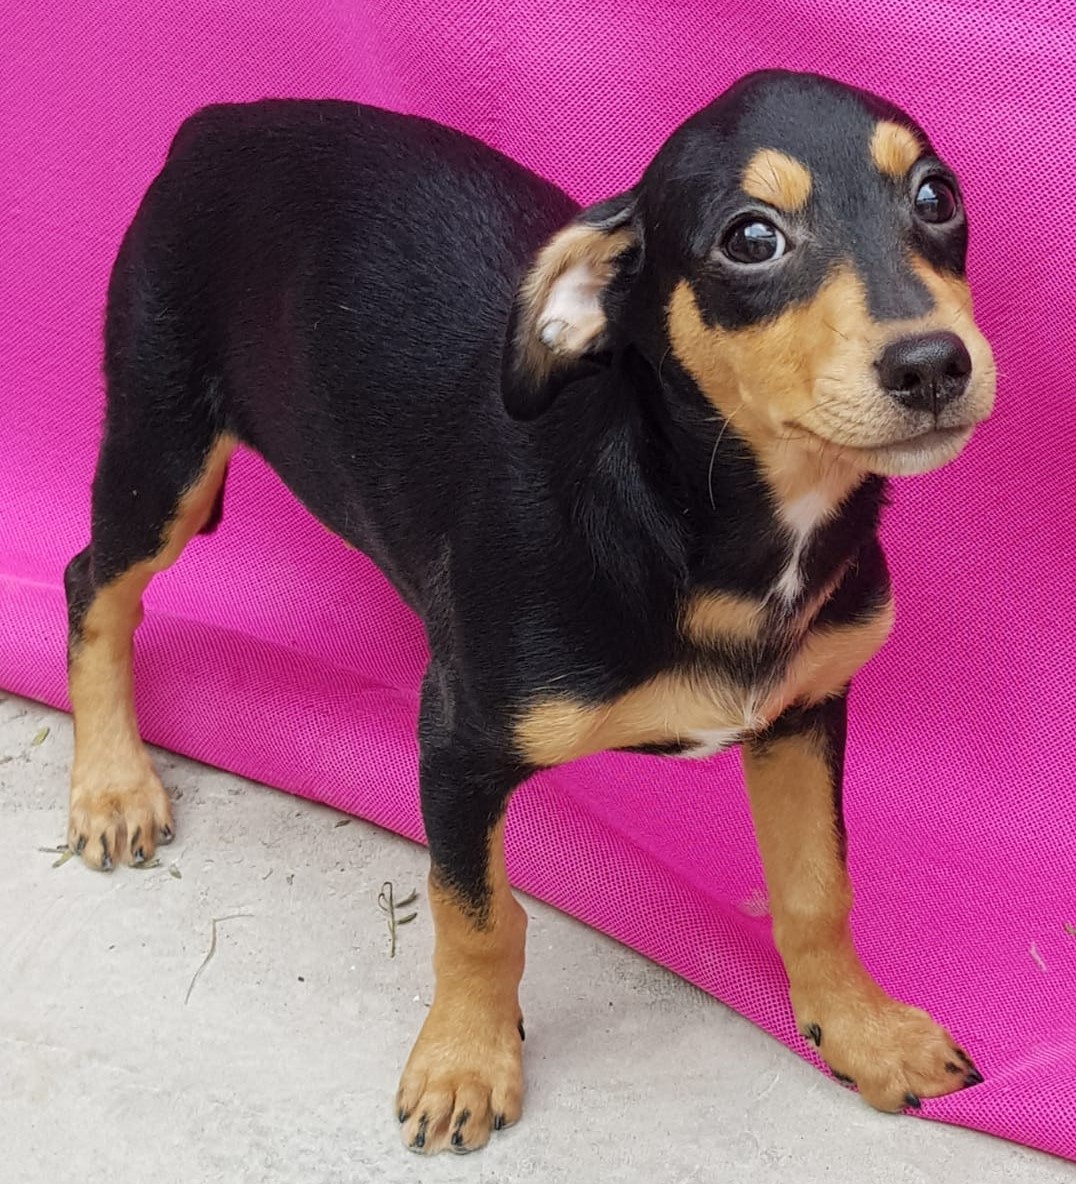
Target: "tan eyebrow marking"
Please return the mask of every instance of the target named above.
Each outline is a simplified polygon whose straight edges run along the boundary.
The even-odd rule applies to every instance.
[[[872,160],[876,168],[884,175],[898,179],[904,176],[918,159],[922,151],[921,145],[915,136],[908,128],[891,121],[881,121],[876,125],[871,139],[870,150]]]
[[[756,152],[745,168],[741,182],[742,187],[745,193],[782,211],[790,213],[800,209],[805,205],[811,193],[812,179],[810,172],[800,161],[778,150],[767,148]]]

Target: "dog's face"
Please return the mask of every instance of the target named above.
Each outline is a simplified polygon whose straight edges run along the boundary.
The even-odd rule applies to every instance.
[[[957,181],[910,118],[880,99],[816,76],[769,72],[749,76],[679,128],[661,149],[634,190],[584,212],[543,249],[520,291],[506,358],[505,394],[509,409],[522,416],[538,413],[587,360],[635,338],[649,355],[671,353],[724,421],[759,450],[779,441],[824,454],[838,454],[864,473],[903,474],[929,470],[952,459],[993,405],[995,374],[990,349],[973,321],[964,271],[968,227]]]

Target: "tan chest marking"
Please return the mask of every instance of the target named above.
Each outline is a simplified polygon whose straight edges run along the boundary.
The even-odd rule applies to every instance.
[[[724,641],[751,641],[758,638],[766,613],[766,606],[761,600],[726,593],[707,593],[694,598],[687,604],[682,617],[681,628],[685,638],[699,645],[715,644]]]
[[[519,716],[514,730],[517,747],[526,760],[538,766],[552,766],[606,750],[678,742],[713,751],[715,739],[721,747],[763,729],[793,703],[817,703],[839,691],[882,645],[892,626],[893,607],[891,602],[869,621],[855,625],[808,630],[783,671],[770,683],[746,689],[723,677],[719,667],[708,673],[667,670],[613,700],[594,705],[564,696],[547,695],[534,700]],[[713,599],[693,611],[695,628],[713,631],[719,618]],[[733,635],[747,627],[745,604],[738,604],[726,616]]]

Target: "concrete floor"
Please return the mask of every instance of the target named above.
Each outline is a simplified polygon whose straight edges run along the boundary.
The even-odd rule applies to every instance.
[[[403,1150],[390,1110],[397,1074],[429,1001],[431,932],[426,910],[400,932],[397,957],[389,959],[386,925],[376,899],[385,880],[402,894],[424,885],[425,855],[421,848],[334,812],[159,752],[158,767],[178,800],[179,835],[155,868],[96,874],[41,849],[62,843],[71,730],[67,716],[0,694],[0,1130],[5,1184],[42,1184],[79,1179],[195,1184],[392,1184],[396,1182],[709,1184],[766,1181],[910,1184],[1075,1181],[1074,1166],[954,1128],[877,1115],[736,1015],[660,968],[541,904],[525,899],[531,922],[523,1004],[527,1019],[528,1107],[523,1121],[474,1157],[425,1160]],[[210,944],[211,920],[244,913],[219,925],[216,953],[184,999]]]

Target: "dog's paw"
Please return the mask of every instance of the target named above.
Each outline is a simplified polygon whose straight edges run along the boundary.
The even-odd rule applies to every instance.
[[[461,1155],[485,1146],[492,1132],[517,1123],[522,1113],[522,1021],[490,1022],[490,1017],[459,1013],[458,1009],[438,1008],[435,1003],[407,1063],[396,1098],[396,1112],[405,1145],[416,1153],[431,1154],[445,1149]]]
[[[68,846],[93,869],[107,871],[126,857],[134,866],[151,859],[158,845],[170,842],[174,833],[172,809],[168,795],[152,770],[146,770],[136,782],[126,782],[115,778],[79,779],[72,784],[68,828]]]
[[[855,1086],[866,1101],[876,1109],[887,1112],[918,1108],[922,1099],[941,1096],[979,1083],[984,1079],[950,1035],[922,1011],[896,1001],[879,990],[847,997],[836,996],[826,1000],[796,999],[796,1011],[804,1038],[816,1046],[837,1080]]]

